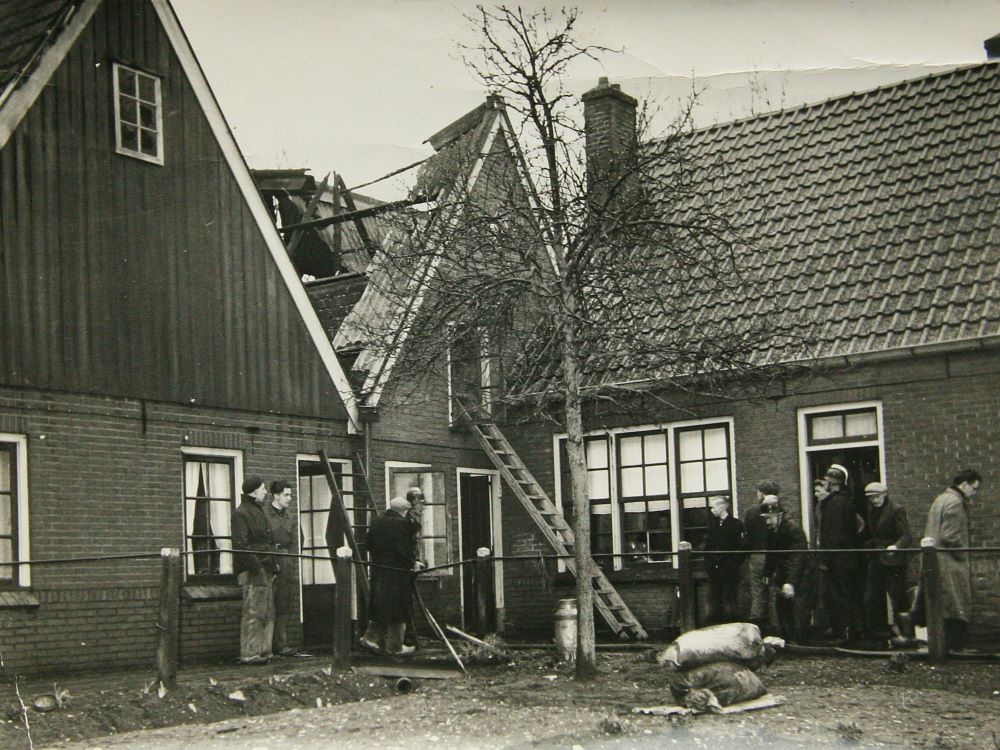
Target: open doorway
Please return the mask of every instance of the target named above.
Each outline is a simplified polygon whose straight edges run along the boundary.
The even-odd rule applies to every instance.
[[[867,514],[864,486],[873,481],[886,481],[881,406],[878,401],[801,409],[799,413],[799,424],[801,503],[803,526],[811,542],[816,540],[816,511],[812,489],[812,480],[823,476],[831,464],[839,464],[848,470],[848,488],[857,512],[864,519]]]
[[[478,550],[482,548],[489,549],[493,556],[501,555],[499,533],[499,475],[495,472],[458,469],[460,534],[459,539],[459,555],[462,560],[476,559]],[[485,582],[485,611],[480,611],[479,587],[481,583],[477,578],[475,565],[463,565],[461,569],[462,612],[463,628],[482,634],[499,631],[500,625],[498,611],[502,604],[502,562],[494,562],[493,578]]]

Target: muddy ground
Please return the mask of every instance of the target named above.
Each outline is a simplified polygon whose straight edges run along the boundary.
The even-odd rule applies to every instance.
[[[953,662],[937,667],[918,661],[785,655],[759,673],[770,692],[787,697],[786,705],[749,714],[672,719],[632,714],[632,707],[670,703],[666,670],[650,659],[650,652],[600,653],[601,677],[590,684],[573,681],[570,668],[556,663],[551,652],[517,651],[514,665],[476,664],[467,678],[415,681],[411,694],[397,694],[394,681],[357,672],[337,673],[322,658],[285,660],[269,667],[208,666],[184,671],[179,688],[161,697],[149,675],[107,675],[65,681],[57,690],[70,690],[61,707],[42,713],[27,709],[34,747],[65,746],[79,748],[313,747],[334,744],[339,748],[504,748],[598,746],[601,738],[636,739],[623,747],[643,747],[642,738],[673,732],[675,745],[680,737],[759,736],[790,739],[795,747],[858,743],[865,747],[885,745],[942,750],[995,750],[1000,747],[1000,664],[993,662]],[[29,746],[11,683],[0,684],[0,747],[20,750]],[[25,702],[44,692],[57,692],[50,682],[21,682]],[[444,663],[441,655],[424,663]]]

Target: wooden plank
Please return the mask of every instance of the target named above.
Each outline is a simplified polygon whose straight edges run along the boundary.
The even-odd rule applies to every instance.
[[[463,676],[462,672],[452,669],[437,668],[429,667],[386,665],[365,665],[353,667],[355,672],[390,678],[405,677],[416,679],[444,680],[459,678]]]

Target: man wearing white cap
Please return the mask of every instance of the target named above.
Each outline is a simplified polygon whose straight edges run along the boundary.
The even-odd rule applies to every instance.
[[[911,545],[911,534],[905,509],[889,499],[887,486],[880,482],[872,482],[865,486],[865,494],[868,499],[865,547],[882,552],[868,556],[864,602],[865,624],[868,637],[879,640],[888,638],[888,614],[886,604],[887,595],[895,618],[905,609],[906,577],[907,556],[896,551]]]
[[[861,561],[857,552],[832,552],[820,557],[820,565],[823,572],[823,585],[824,607],[828,615],[833,638],[848,641],[858,639],[864,629],[862,608],[863,588]],[[858,549],[859,545],[857,518],[852,500],[847,491],[848,470],[839,464],[832,464],[825,475],[831,493],[823,501],[820,516],[818,548],[830,550]]]

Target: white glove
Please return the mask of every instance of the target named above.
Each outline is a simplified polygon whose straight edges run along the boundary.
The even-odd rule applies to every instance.
[[[789,583],[785,583],[781,588],[780,592],[783,597],[788,598],[793,598],[795,595],[795,591],[793,585]]]
[[[898,549],[897,545],[893,544],[892,544],[885,548],[889,551],[895,551]]]

